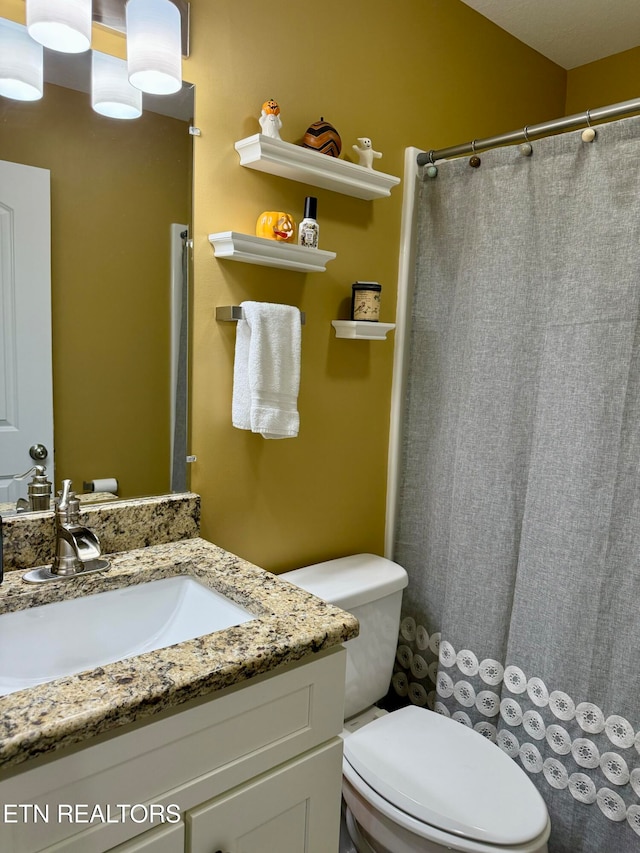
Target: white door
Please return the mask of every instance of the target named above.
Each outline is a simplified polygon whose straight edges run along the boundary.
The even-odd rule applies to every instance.
[[[14,502],[20,496],[26,496],[27,480],[17,484],[12,478],[23,473],[36,463],[46,465],[48,479],[53,482],[53,409],[51,349],[50,174],[48,170],[0,161],[0,502]],[[46,448],[48,456],[35,460],[29,450],[38,446]]]

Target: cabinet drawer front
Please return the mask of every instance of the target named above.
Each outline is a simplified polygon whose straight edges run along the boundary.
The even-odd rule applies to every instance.
[[[211,853],[218,850],[227,853],[315,853],[337,852],[339,843],[342,750],[341,743],[336,741],[317,750],[313,753],[266,774],[186,814],[187,836],[186,853]]]
[[[134,727],[73,752],[0,781],[0,803],[36,804],[56,815],[59,804],[83,804],[115,809],[118,804],[151,804],[178,806],[182,812],[333,738],[342,729],[345,651],[341,647],[268,676],[263,676],[190,705],[183,710]],[[9,825],[0,823],[0,849],[18,853],[35,853],[66,839],[64,853],[100,853],[159,824],[136,825],[129,820],[120,823],[84,825],[78,823],[28,820]]]

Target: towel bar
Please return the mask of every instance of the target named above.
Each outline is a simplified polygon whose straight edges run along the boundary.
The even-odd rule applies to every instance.
[[[236,322],[243,318],[242,307],[237,305],[232,305],[228,306],[220,306],[216,307],[216,321],[231,321]],[[300,312],[301,324],[304,325],[306,321],[306,317],[304,312]]]

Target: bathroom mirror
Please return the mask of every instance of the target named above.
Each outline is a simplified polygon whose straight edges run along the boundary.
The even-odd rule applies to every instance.
[[[192,142],[190,132],[194,103],[194,87],[186,82],[177,94],[163,97],[144,96],[142,117],[132,120],[111,119],[92,111],[90,96],[91,52],[73,55],[45,50],[45,91],[41,101],[22,102],[0,97],[0,160],[49,170],[51,198],[51,319],[55,463],[55,490],[63,478],[71,478],[77,492],[93,480],[116,479],[120,498],[186,490],[186,300],[189,272],[188,230],[191,216]],[[179,464],[174,466],[171,453],[176,434]]]

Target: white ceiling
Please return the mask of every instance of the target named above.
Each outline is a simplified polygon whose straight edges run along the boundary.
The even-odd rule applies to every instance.
[[[640,45],[640,0],[461,0],[517,38],[565,69],[570,69]]]

